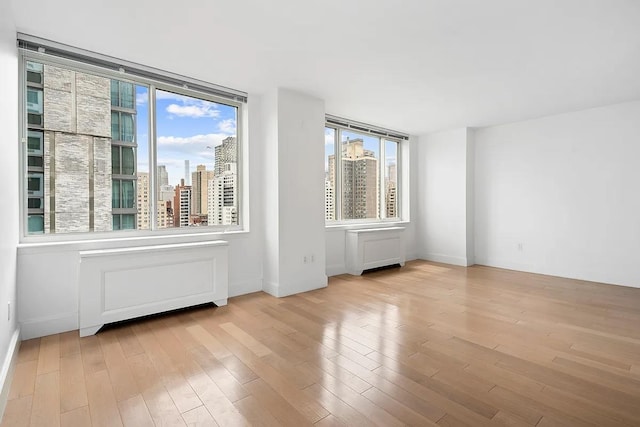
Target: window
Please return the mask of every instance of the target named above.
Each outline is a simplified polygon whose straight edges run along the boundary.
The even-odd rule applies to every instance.
[[[399,207],[400,189],[398,178],[400,143],[407,136],[368,127],[328,116],[325,132],[325,218],[326,222],[337,221],[350,221],[355,220],[367,222],[389,220],[397,220],[401,217]]]
[[[239,225],[239,185],[241,181],[239,159],[240,136],[237,131],[246,97],[238,93],[229,93],[198,83],[197,90],[185,87],[191,82],[177,81],[170,74],[124,73],[117,67],[105,67],[104,61],[93,62],[87,55],[87,63],[77,62],[77,50],[72,62],[54,48],[45,50],[56,52],[54,56],[41,53],[36,46],[21,40],[24,119],[23,169],[25,173],[24,192],[24,234],[55,234],[125,230],[153,230],[173,228],[210,226],[231,227]]]

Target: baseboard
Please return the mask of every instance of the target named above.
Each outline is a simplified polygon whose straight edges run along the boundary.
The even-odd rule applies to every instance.
[[[229,297],[234,297],[264,290],[263,289],[262,279],[251,280],[242,282],[230,283],[229,286]]]
[[[279,286],[278,284],[274,282],[264,281],[262,290],[267,293],[271,295],[276,297],[278,296],[278,292]]]
[[[283,297],[327,287],[327,278],[328,277],[324,276],[324,280],[301,283],[296,282],[296,284],[290,287],[283,287],[279,284],[272,282],[265,282],[263,290],[268,293],[276,297]]]
[[[476,258],[476,264],[478,265],[516,271],[556,277],[589,282],[605,284],[615,286],[621,286],[631,288],[640,288],[640,282],[636,283],[630,283],[604,277],[595,277],[554,271],[549,271],[537,268],[533,265],[507,261],[493,259],[481,258]]]
[[[421,259],[448,264],[460,266],[469,266],[468,261],[466,257],[457,257],[440,254],[426,253],[421,256]]]
[[[334,276],[338,275],[345,274],[347,273],[347,269],[345,264],[334,264],[336,265],[331,265],[326,267],[326,275],[330,277],[330,276]]]
[[[5,359],[0,374],[1,389],[0,392],[0,420],[2,420],[10,391],[13,374],[17,360],[18,352],[20,345],[20,328],[16,328],[11,338]]]
[[[73,312],[71,313],[64,313],[60,315],[46,317],[26,320],[20,322],[21,338],[24,340],[75,330],[79,329],[78,312]]]

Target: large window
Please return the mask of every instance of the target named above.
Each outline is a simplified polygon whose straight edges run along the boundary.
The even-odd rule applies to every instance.
[[[186,227],[235,227],[240,223],[239,186],[241,181],[239,159],[240,136],[237,131],[245,98],[207,90],[207,86],[198,86],[196,91],[184,83],[151,78],[148,74],[125,73],[121,70],[104,68],[102,64],[73,62],[63,57],[43,54],[35,49],[23,48],[22,72],[24,124],[23,142],[24,198],[24,227],[26,235],[98,232],[121,230],[153,230]]]
[[[325,129],[325,218],[327,222],[338,221],[359,221],[366,222],[390,220],[398,220],[400,216],[399,202],[400,196],[400,187],[398,178],[400,145],[404,137],[400,135],[389,135],[374,129],[369,130],[361,125],[352,127],[345,121],[328,120]]]

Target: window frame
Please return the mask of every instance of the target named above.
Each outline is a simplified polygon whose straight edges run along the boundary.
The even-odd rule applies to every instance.
[[[325,122],[325,130],[330,129],[334,130],[335,187],[333,191],[333,199],[335,215],[335,220],[326,220],[326,195],[325,199],[325,227],[329,228],[334,227],[357,225],[393,224],[408,221],[403,205],[406,188],[403,182],[402,166],[405,161],[403,157],[403,145],[408,143],[408,135],[398,133],[352,121],[327,115]],[[376,218],[348,219],[343,218],[343,203],[342,199],[343,185],[343,169],[341,152],[342,146],[342,131],[358,133],[378,139],[379,154],[378,165],[378,210]],[[397,143],[396,156],[396,207],[397,217],[386,217],[386,197],[385,174],[386,160],[385,162],[386,141]]]
[[[185,83],[181,86],[127,72],[123,69],[114,70],[82,61],[46,54],[44,49],[36,51],[19,48],[19,132],[20,150],[19,169],[21,178],[19,183],[20,199],[19,207],[20,221],[20,241],[26,243],[75,241],[130,238],[150,236],[192,235],[214,233],[245,232],[249,231],[249,215],[245,192],[249,179],[245,165],[247,159],[244,153],[248,146],[248,142],[245,136],[248,101],[244,102],[190,88],[190,80],[185,78]],[[26,98],[29,88],[44,91],[44,84],[35,84],[27,81],[27,62],[33,62],[60,67],[74,71],[133,84],[135,93],[135,86],[145,86],[148,90],[148,115],[149,187],[154,189],[153,193],[158,194],[159,187],[157,167],[156,112],[156,90],[166,91],[193,98],[230,106],[236,108],[237,172],[237,210],[238,225],[209,225],[205,227],[184,227],[158,228],[157,196],[149,197],[149,229],[94,231],[71,233],[52,233],[30,234],[28,228],[28,196],[27,192],[28,160],[28,137],[29,127],[42,132],[43,126],[29,124]],[[112,140],[115,146],[137,147],[137,141],[129,142]],[[111,214],[137,214],[137,197],[134,197],[134,208],[130,212],[118,211]],[[119,107],[113,109],[125,113],[133,110]],[[114,175],[113,179],[126,179],[126,175]],[[137,163],[139,153],[135,152],[133,160]],[[137,189],[137,175],[134,175],[134,185]],[[144,70],[148,67],[139,66]]]

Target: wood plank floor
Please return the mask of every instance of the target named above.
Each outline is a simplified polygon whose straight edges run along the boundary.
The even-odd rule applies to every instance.
[[[360,277],[340,276],[331,278],[327,288],[278,300],[262,292],[231,299],[225,308],[201,308],[130,323],[80,340],[76,331],[22,342],[2,426],[288,425],[473,426],[640,426],[640,290],[483,267],[459,268],[415,260],[401,269],[377,272]]]

